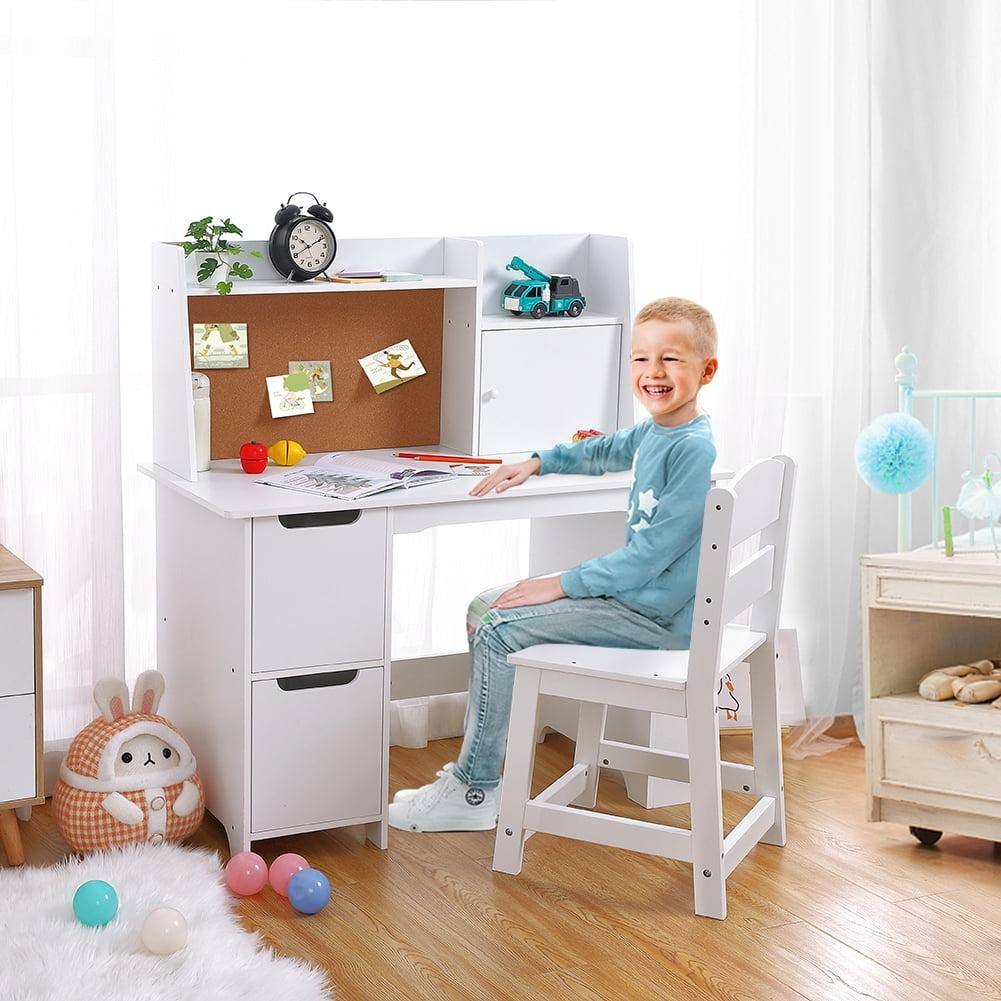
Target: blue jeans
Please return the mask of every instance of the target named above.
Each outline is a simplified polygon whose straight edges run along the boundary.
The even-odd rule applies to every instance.
[[[469,696],[464,726],[464,738],[454,773],[464,783],[489,790],[499,784],[507,739],[515,668],[507,663],[508,655],[536,644],[559,643],[642,649],[688,649],[690,636],[680,635],[612,598],[592,597],[579,599],[565,598],[550,603],[503,609],[489,609],[490,603],[507,588],[498,588],[480,594],[469,606],[467,628],[471,662]]]

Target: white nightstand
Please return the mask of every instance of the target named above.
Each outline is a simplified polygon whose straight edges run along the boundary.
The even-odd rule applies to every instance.
[[[0,837],[9,865],[23,865],[24,857],[15,809],[23,816],[23,811],[44,802],[42,759],[43,736],[42,729],[41,577],[0,545],[0,636],[4,637],[0,651],[0,732],[3,736],[3,753],[0,757]]]

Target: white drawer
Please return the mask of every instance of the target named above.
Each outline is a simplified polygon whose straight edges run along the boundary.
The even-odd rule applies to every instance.
[[[0,698],[0,734],[2,738],[2,749],[0,753],[0,803],[36,798],[36,748],[35,725],[35,697],[31,694]]]
[[[252,671],[262,672],[384,659],[385,608],[386,510],[349,510],[253,519]]]
[[[995,580],[974,576],[966,578],[953,575],[909,574],[901,571],[877,569],[872,571],[871,585],[872,601],[875,606],[945,612],[954,611],[967,615],[1001,616],[1001,585]]]
[[[877,795],[954,809],[998,814],[1001,809],[1001,732],[992,732],[997,723],[987,713],[1001,715],[996,708],[971,707],[968,713],[950,706],[951,711],[942,713],[942,722],[888,715],[894,709],[888,702],[884,708],[881,704],[877,717],[879,758],[878,762]],[[962,725],[956,725],[957,718],[969,720]]]
[[[33,693],[35,688],[34,655],[34,625],[33,608],[34,590],[22,589],[0,590],[0,697]]]
[[[382,807],[383,703],[383,668],[376,667],[262,681],[252,683],[252,777],[251,810],[253,834],[379,815]]]
[[[528,326],[514,329],[483,330],[482,336],[478,449],[480,454],[500,454],[548,448],[558,442],[569,442],[575,430],[594,428],[609,434],[617,429],[621,325],[611,325],[549,328]]]

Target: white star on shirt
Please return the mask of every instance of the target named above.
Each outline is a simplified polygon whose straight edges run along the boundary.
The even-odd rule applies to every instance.
[[[638,507],[647,517],[651,517],[658,504],[658,500],[655,497],[651,488],[640,493],[638,499]]]
[[[646,521],[641,517],[638,521],[630,526],[635,534],[649,527],[650,523]]]

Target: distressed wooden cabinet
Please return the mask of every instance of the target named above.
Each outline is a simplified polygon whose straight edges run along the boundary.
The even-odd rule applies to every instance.
[[[0,545],[0,837],[9,865],[19,865],[25,861],[16,817],[44,801],[42,750],[41,577]]]
[[[931,702],[921,698],[916,691],[919,679],[934,668],[985,658],[1001,658],[1001,563],[991,554],[968,553],[947,558],[937,549],[863,557],[863,652],[866,699],[868,820],[908,823],[921,840],[932,843],[940,832],[958,833],[1001,841],[1001,710],[989,704],[964,705],[954,701]]]

